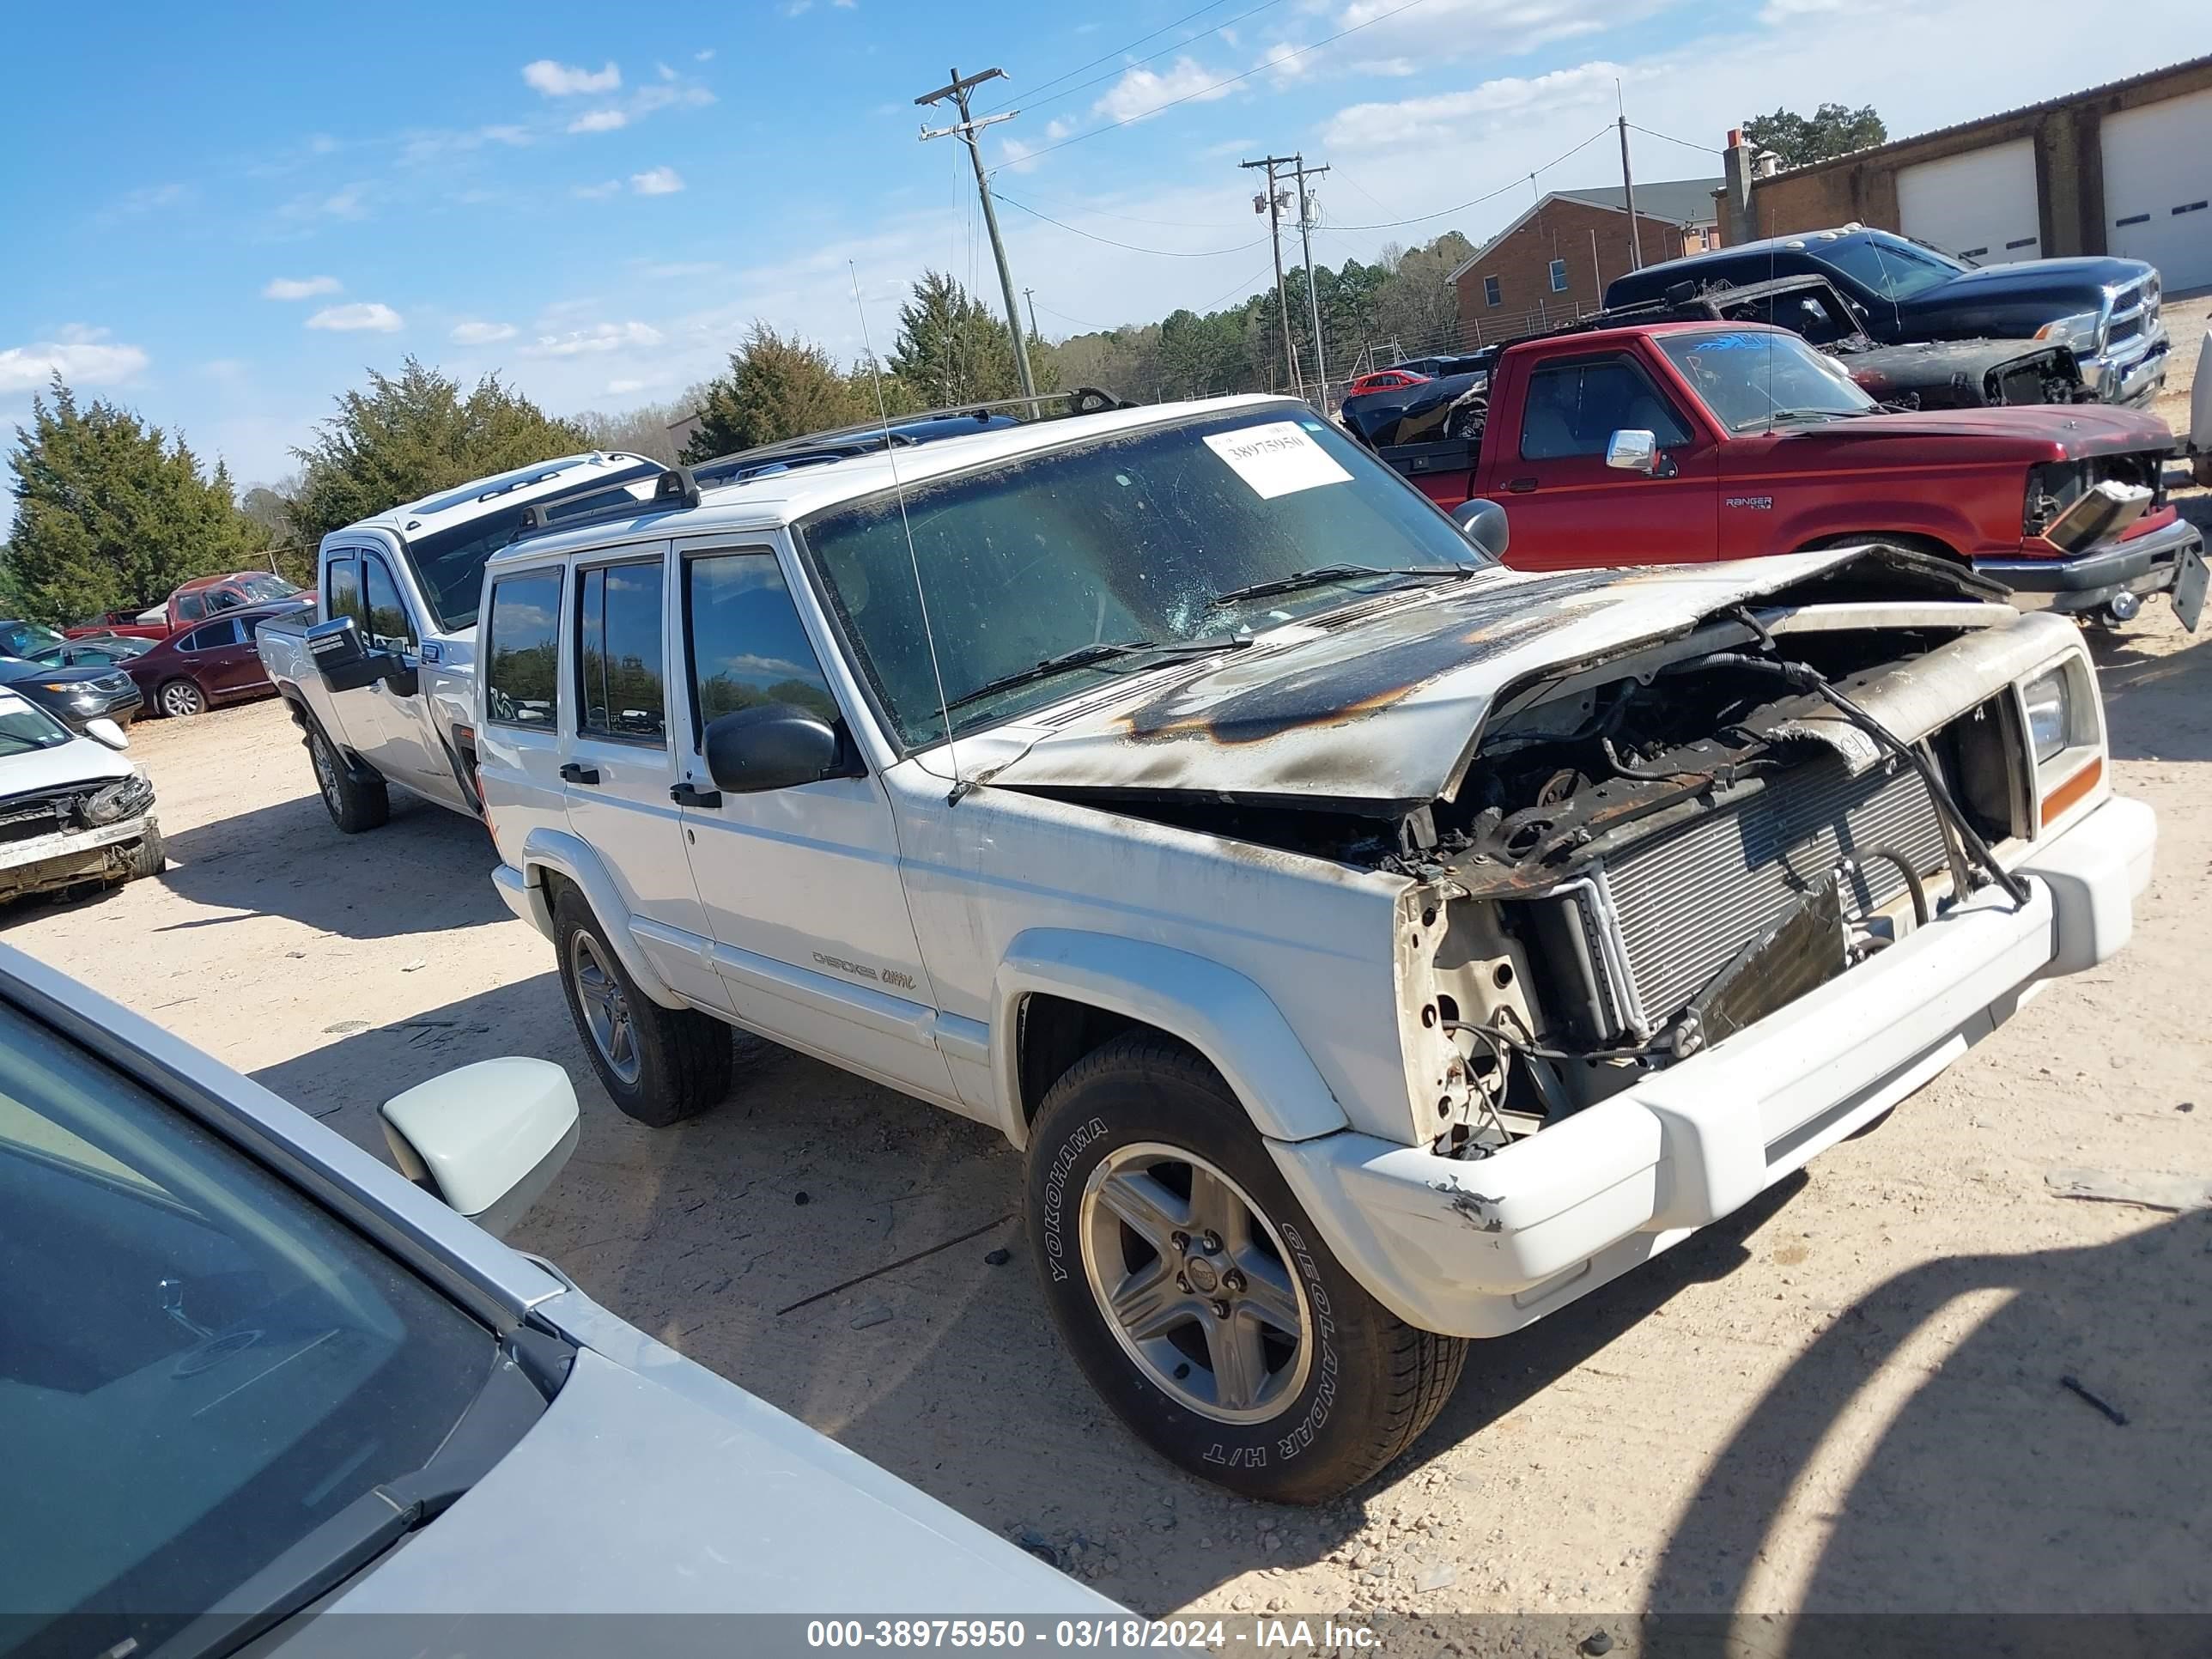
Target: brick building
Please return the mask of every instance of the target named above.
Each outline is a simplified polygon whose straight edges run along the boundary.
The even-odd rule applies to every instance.
[[[1984,264],[2101,252],[2144,259],[2160,267],[2169,291],[2212,285],[2212,57],[2204,57],[2018,109],[1788,170],[1760,173],[1756,156],[1732,134],[1721,199],[1722,233],[1729,244],[1857,222],[1917,236]]]
[[[1631,222],[1620,186],[1549,192],[1477,251],[1447,278],[1455,287],[1462,346],[1573,318],[1600,307],[1604,285],[1634,267]],[[1635,241],[1645,265],[1718,245],[1717,206],[1723,180],[1709,179],[1645,183],[1636,185]]]

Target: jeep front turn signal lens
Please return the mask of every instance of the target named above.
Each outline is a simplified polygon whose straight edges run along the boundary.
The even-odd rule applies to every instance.
[[[2043,796],[2040,806],[2040,824],[2047,828],[2094,791],[2103,777],[2103,758],[2100,756],[2089,760],[2087,763]]]

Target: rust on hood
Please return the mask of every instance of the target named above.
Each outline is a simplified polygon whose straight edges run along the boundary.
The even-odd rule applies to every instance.
[[[1460,775],[1499,695],[1548,671],[1590,663],[1686,633],[1737,605],[1931,598],[1982,603],[2005,590],[1944,562],[1889,547],[1868,546],[1724,563],[1534,574],[1500,570],[1281,644],[1268,642],[1174,673],[1122,702],[1093,703],[1058,722],[1044,715],[1045,733],[990,777],[994,786],[1073,793],[1182,794],[1384,814],[1407,811],[1443,797]]]

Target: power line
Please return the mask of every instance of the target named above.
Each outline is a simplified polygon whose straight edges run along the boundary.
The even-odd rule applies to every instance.
[[[1206,3],[1181,17],[1135,40],[1040,83],[1036,91],[1042,92],[1102,64],[1121,56],[1224,3],[1227,0],[1207,0]],[[987,106],[987,112],[1015,100],[1011,96],[1001,104]]]
[[[1263,268],[1235,284],[1203,307],[1196,309],[1194,314],[1203,316],[1211,313],[1225,301],[1241,291],[1249,289],[1268,273],[1269,267]]]
[[[1202,229],[1218,231],[1224,228],[1218,222],[1201,223],[1195,222],[1160,220],[1156,218],[1120,213],[1084,204],[1074,203],[1032,191],[1033,198],[1066,211],[1079,212],[1132,222],[1165,228]]]
[[[1458,213],[1515,191],[1538,174],[1557,167],[1615,130],[1610,123],[1558,157],[1489,192],[1449,208],[1403,219],[1368,224],[1333,226],[1339,231],[1364,231],[1392,228],[1422,222]]]
[[[1106,82],[1119,79],[1131,70],[1139,69],[1171,53],[1180,52],[1206,36],[1221,32],[1250,16],[1281,3],[1283,0],[1261,0],[1260,3],[1232,15],[1214,27],[1180,40],[1137,60],[1118,64],[1115,69],[1042,98],[1033,97],[1024,100],[1024,108],[1030,110],[1060,100]]]
[[[1631,121],[1628,125],[1636,131],[1709,155],[1723,155],[1722,151],[1708,144],[1701,144],[1679,139],[1648,128]]]
[[[1260,245],[1266,238],[1226,248],[1204,251],[1177,251],[1144,247],[1096,234],[1065,222],[1030,207],[1000,191],[994,199],[1017,209],[1033,217],[1086,239],[1125,250],[1163,257],[1189,258],[1210,258],[1243,251]]]
[[[1402,0],[1401,3],[1374,17],[1243,71],[1166,101],[1140,113],[1090,130],[1028,154],[1020,159],[1030,161],[1123,127],[1237,83],[1263,71],[1279,68],[1285,64],[1425,3],[1427,0]]]

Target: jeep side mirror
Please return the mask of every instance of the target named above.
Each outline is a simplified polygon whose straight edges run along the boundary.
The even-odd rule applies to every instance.
[[[728,793],[759,793],[816,781],[832,773],[838,761],[839,739],[831,726],[817,715],[790,703],[767,703],[722,715],[706,726],[702,745],[708,769],[717,788]]]
[[[1473,497],[1452,510],[1452,515],[1468,540],[1490,559],[1502,561],[1509,545],[1509,526],[1505,508],[1498,503],[1484,497]]]
[[[1605,464],[1608,468],[1638,471],[1649,476],[1656,470],[1658,453],[1655,434],[1646,429],[1620,429],[1612,433],[1605,454]]]
[[[385,1103],[380,1110],[387,1143],[401,1173],[495,1236],[503,1236],[548,1187],[579,1143],[580,1113],[573,1085],[561,1066],[539,1059],[508,1056],[468,1065],[417,1085]]]

